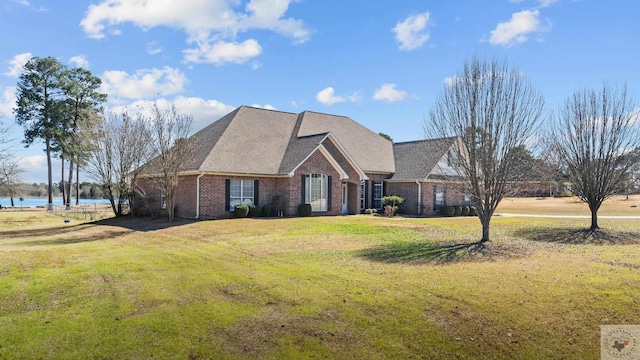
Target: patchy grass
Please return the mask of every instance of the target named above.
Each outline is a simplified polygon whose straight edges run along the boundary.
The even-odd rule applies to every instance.
[[[64,223],[61,218],[42,213],[21,222],[3,221],[18,215],[0,212],[0,358],[182,358],[186,359],[303,358],[559,358],[598,359],[600,324],[640,324],[640,250],[637,220],[603,219],[601,223],[608,241],[565,241],[570,231],[580,231],[573,219],[497,218],[492,221],[493,242],[480,252],[461,245],[476,241],[481,229],[475,218],[393,219],[365,216],[277,219],[244,219],[192,222],[185,220],[169,226],[161,220],[135,219]]]

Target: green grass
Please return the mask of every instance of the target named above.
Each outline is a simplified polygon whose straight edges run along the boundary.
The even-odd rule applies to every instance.
[[[581,237],[575,219],[497,218],[492,221],[493,242],[484,252],[464,252],[447,246],[476,240],[481,228],[476,218],[391,219],[367,216],[277,219],[242,219],[194,222],[182,221],[170,226],[157,219],[64,223],[60,217],[44,214],[0,213],[0,359],[27,358],[165,359],[322,358],[522,358],[527,359],[556,358],[599,359],[599,326],[607,324],[640,324],[640,250],[637,220],[603,219],[601,224],[607,231],[598,237]]]

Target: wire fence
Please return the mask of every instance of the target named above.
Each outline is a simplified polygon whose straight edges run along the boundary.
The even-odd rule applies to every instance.
[[[68,218],[72,218],[78,220],[98,220],[113,216],[113,211],[111,207],[107,205],[101,204],[95,204],[91,205],[73,205],[68,207],[64,206],[54,206],[53,213],[62,217]]]

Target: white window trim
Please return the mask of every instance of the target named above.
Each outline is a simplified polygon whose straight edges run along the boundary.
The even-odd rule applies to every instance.
[[[236,205],[232,205],[233,199],[240,199],[240,204],[244,204],[243,199],[247,198],[249,197],[244,195],[244,188],[245,182],[250,182],[252,189],[251,204],[248,205],[253,205],[255,202],[255,185],[254,180],[234,179],[230,179],[229,190],[229,203],[230,211],[234,211]],[[234,181],[240,182],[240,196],[232,196],[232,191],[230,190],[234,187],[232,185]]]
[[[324,174],[309,174],[305,176],[305,203],[312,205],[312,212],[324,212],[328,211],[328,176]],[[318,183],[318,179],[320,186],[320,197],[315,201],[319,200],[319,207],[315,204],[311,193],[312,183]],[[312,181],[316,178],[316,182]]]
[[[373,190],[373,202],[372,207],[378,209],[382,209],[382,198],[384,197],[383,190],[383,186],[382,182],[379,183],[375,183],[374,182],[372,192]],[[376,187],[379,187],[379,196],[381,197],[376,197]],[[375,206],[379,204],[379,208]]]

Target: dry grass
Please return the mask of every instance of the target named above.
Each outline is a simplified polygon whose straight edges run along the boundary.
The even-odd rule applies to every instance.
[[[505,198],[500,204],[498,208],[498,213],[511,213],[528,214],[551,215],[575,215],[590,216],[588,205],[580,201],[575,197],[553,198],[545,197],[547,198]],[[599,211],[599,215],[606,216],[640,216],[640,195],[632,195],[627,198],[626,196],[616,196],[604,202]]]
[[[482,251],[467,251],[454,245],[473,242],[481,230],[475,218],[394,219],[366,216],[278,219],[245,219],[195,222],[182,220],[169,227],[163,220],[136,219],[64,223],[60,217],[42,214],[18,224],[16,216],[2,213],[0,223],[0,358],[120,358],[127,359],[168,358],[202,359],[307,358],[521,358],[525,359],[556,358],[595,359],[599,356],[599,325],[604,324],[640,324],[640,245],[634,242],[640,229],[636,220],[605,219],[601,223],[607,242],[581,241],[566,232],[580,229],[572,219],[496,218],[492,223],[493,242]]]

